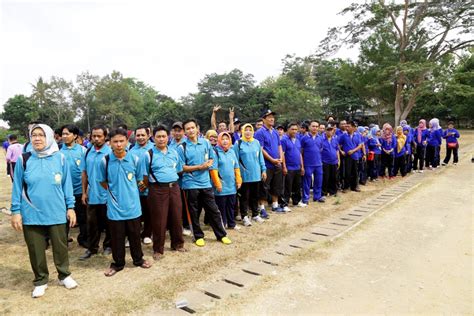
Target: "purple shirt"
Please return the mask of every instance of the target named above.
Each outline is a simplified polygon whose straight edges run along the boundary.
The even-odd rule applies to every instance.
[[[18,158],[22,153],[23,147],[24,146],[18,143],[13,143],[15,144],[12,144],[8,147],[6,155],[6,160],[12,162],[16,162]]]
[[[274,159],[281,159],[280,155],[279,148],[281,144],[279,136],[276,130],[272,128],[271,132],[266,126],[261,127],[255,134],[254,139],[258,140],[263,150]],[[268,169],[275,169],[275,165],[274,165],[269,161],[265,158],[265,164]]]

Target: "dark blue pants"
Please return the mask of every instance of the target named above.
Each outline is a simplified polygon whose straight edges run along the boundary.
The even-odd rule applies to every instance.
[[[310,196],[310,189],[313,177],[314,175],[313,194],[313,201],[319,200],[322,196],[322,192],[323,172],[322,166],[305,166],[305,174],[303,180],[303,203],[308,203]]]
[[[221,214],[224,225],[227,225],[228,228],[232,228],[236,226],[236,224],[234,218],[234,214],[236,199],[236,195],[234,194],[230,194],[232,195],[227,195],[221,196],[215,195],[215,200]]]

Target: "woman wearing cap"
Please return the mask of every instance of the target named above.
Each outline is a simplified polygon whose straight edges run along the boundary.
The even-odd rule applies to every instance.
[[[33,150],[21,156],[15,169],[11,208],[12,214],[11,224],[15,230],[23,232],[29,255],[31,266],[35,276],[34,283],[35,287],[31,296],[35,298],[43,296],[48,286],[49,274],[46,259],[46,235],[50,238],[54,257],[54,261],[59,277],[59,284],[69,289],[75,288],[78,284],[70,277],[67,243],[66,223],[68,219],[70,227],[76,225],[76,216],[73,209],[75,201],[71,179],[65,157],[59,150],[54,138],[54,132],[49,126],[42,124],[35,124],[29,132]]]
[[[266,180],[266,167],[261,146],[260,145],[259,141],[253,138],[254,132],[253,126],[250,124],[244,124],[241,128],[241,132],[242,138],[234,143],[233,149],[239,163],[242,179],[242,185],[239,191],[240,199],[239,197],[240,210],[244,226],[251,226],[251,222],[248,216],[248,209],[250,208],[253,220],[261,224],[264,221],[260,215],[258,209],[259,187],[260,182]]]

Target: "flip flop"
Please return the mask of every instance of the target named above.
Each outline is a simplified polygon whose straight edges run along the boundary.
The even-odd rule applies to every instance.
[[[151,267],[152,265],[152,263],[146,260],[144,260],[142,264],[139,266],[142,268],[147,269]]]
[[[106,277],[110,277],[116,274],[118,271],[112,268],[108,268],[104,273],[104,274]]]

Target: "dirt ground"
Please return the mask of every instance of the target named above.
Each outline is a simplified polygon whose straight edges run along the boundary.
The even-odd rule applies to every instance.
[[[40,299],[30,299],[33,275],[30,268],[27,253],[22,234],[14,232],[10,227],[8,215],[0,214],[0,314],[66,314],[78,312],[85,313],[124,313],[139,312],[153,306],[165,309],[172,308],[179,292],[195,288],[196,284],[212,280],[227,267],[231,267],[247,259],[255,257],[261,250],[271,246],[277,241],[317,223],[334,213],[343,210],[400,179],[383,181],[362,187],[363,193],[350,193],[331,198],[324,204],[313,204],[304,209],[293,208],[293,212],[285,215],[272,215],[270,220],[260,225],[255,224],[249,228],[242,227],[241,231],[230,231],[229,235],[234,243],[227,247],[216,241],[209,227],[204,227],[208,243],[203,249],[191,244],[191,237],[186,237],[188,253],[165,252],[165,257],[148,270],[133,268],[129,257],[127,257],[127,268],[112,278],[103,277],[103,270],[109,265],[111,258],[99,255],[84,263],[77,259],[85,251],[74,242],[70,247],[70,263],[73,276],[80,284],[79,288],[69,291],[57,285],[51,252],[47,251],[50,270],[50,285],[45,296]],[[259,313],[283,313],[289,309],[277,310],[278,301],[287,302],[288,307],[296,304],[295,308],[289,310],[304,313],[317,312],[315,298],[327,299],[327,305],[341,305],[343,295],[338,293],[353,290],[358,292],[353,281],[347,282],[348,278],[336,273],[338,266],[346,267],[345,259],[333,259],[332,266],[318,258],[325,257],[330,248],[318,250],[317,255],[298,256],[299,260],[295,263],[295,272],[291,269],[285,279],[271,280],[263,283],[262,293],[250,291],[249,295],[215,313],[255,314],[257,304]],[[392,226],[385,237],[394,239],[379,244],[374,248],[367,246],[372,238],[358,241],[358,253],[365,253],[369,258],[356,259],[366,263],[366,273],[381,277],[383,269],[394,270],[396,261],[384,267],[383,262],[377,263],[376,258],[389,256],[391,247],[405,234],[392,234],[396,227]],[[10,206],[11,181],[2,173],[0,180],[0,208]],[[328,275],[332,275],[334,287],[325,290],[317,279],[313,266],[325,267]],[[287,288],[292,291],[290,284],[300,280],[301,285],[311,283],[311,290],[300,288],[304,293],[283,292]],[[462,132],[461,146],[474,143],[474,132]],[[341,242],[335,245],[339,258],[353,251]],[[386,292],[392,296],[391,304],[396,305],[401,301],[395,298],[405,289],[401,286],[399,291]],[[444,255],[440,252],[426,254],[432,262],[440,262]],[[383,309],[364,309],[364,305],[356,305],[353,311],[366,312],[384,312]],[[304,299],[314,303],[312,309],[296,309]],[[419,239],[409,251],[418,251],[424,236],[420,229]],[[151,259],[152,250],[150,246],[143,246],[146,258]],[[425,274],[436,276],[442,270],[432,270],[428,265]],[[398,261],[397,269],[412,269],[407,263]],[[0,156],[0,170],[5,170],[4,152]],[[374,277],[383,293],[385,281]],[[430,202],[441,204],[447,200],[437,197]],[[467,257],[472,260],[472,238]],[[463,190],[465,199],[472,191],[472,180],[470,191]],[[465,214],[459,222],[470,222]],[[347,238],[348,242],[357,237],[355,233]],[[272,292],[266,285],[282,290]],[[350,306],[349,296],[345,296],[346,306]],[[318,296],[318,289],[329,296]],[[404,278],[407,282],[413,275],[407,274]],[[75,228],[71,233],[74,238],[77,234]],[[463,205],[473,205],[471,199]],[[408,228],[419,229],[411,225],[403,232],[408,232]],[[353,269],[351,276],[360,274]],[[467,169],[465,174],[472,173],[472,169]],[[400,258],[407,255],[399,251]],[[294,279],[305,275],[304,280]],[[276,308],[266,310],[264,306]],[[399,225],[405,225],[400,219]],[[445,246],[450,245],[447,239]],[[411,298],[417,298],[412,293]],[[404,295],[408,300],[410,295]]]
[[[267,279],[244,296],[221,303],[218,308],[208,313],[212,315],[231,314],[246,315],[363,314],[460,314],[473,315],[473,256],[474,166],[469,157],[456,166],[449,166],[446,171],[440,174],[427,173],[422,185],[397,202],[379,212],[373,217],[328,247],[307,252],[305,257],[283,272]]]

